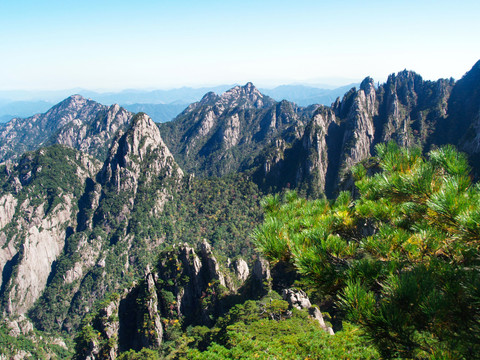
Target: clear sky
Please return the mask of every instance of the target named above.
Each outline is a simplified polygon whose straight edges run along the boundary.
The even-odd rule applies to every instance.
[[[344,84],[370,76],[381,83],[391,73],[405,69],[414,70],[424,78],[433,80],[443,77],[459,78],[480,59],[480,0],[355,1],[351,0],[326,1],[214,0],[209,1],[165,0],[150,1],[144,0],[0,0],[0,90],[25,89],[66,89],[80,87],[95,90],[118,90],[128,88],[164,88],[252,82],[263,87],[295,82]]]

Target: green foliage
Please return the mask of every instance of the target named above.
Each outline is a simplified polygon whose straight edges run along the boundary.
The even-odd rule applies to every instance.
[[[383,357],[420,358],[475,358],[479,352],[480,326],[479,294],[480,284],[479,266],[480,226],[480,187],[471,183],[470,170],[465,156],[449,146],[431,151],[426,159],[419,149],[404,149],[391,143],[377,145],[377,162],[382,171],[370,176],[362,165],[358,165],[352,170],[361,196],[354,202],[346,193],[340,194],[336,201],[317,200],[307,201],[288,194],[280,205],[266,206],[265,223],[255,231],[255,244],[272,261],[290,261],[297,269],[322,296],[333,296],[338,307],[342,308],[347,319],[361,325],[367,335],[375,344]],[[264,201],[265,205],[276,202],[271,198]]]
[[[316,283],[321,280],[322,288],[325,294],[334,293],[343,282],[341,274],[347,270],[346,261],[354,256],[357,243],[351,240],[355,227],[353,210],[350,206],[352,201],[348,193],[342,193],[334,203],[324,199],[319,199],[311,201],[298,197],[295,192],[289,191],[284,194],[283,203],[266,209],[265,222],[253,232],[256,247],[272,262],[281,261],[290,261],[295,264],[299,272]],[[273,201],[273,196],[269,194],[263,202],[267,204]]]
[[[16,172],[12,175],[16,175],[25,180],[29,186],[25,189],[31,199],[39,201],[47,200],[48,206],[46,209],[46,214],[62,201],[61,196],[65,194],[72,194],[75,196],[80,196],[83,190],[83,185],[77,175],[77,167],[84,168],[79,158],[79,153],[71,148],[59,145],[55,145],[30,153],[26,153],[19,162],[16,168]],[[7,182],[4,186],[8,186]]]
[[[365,344],[360,336],[361,332],[351,325],[345,323],[345,329],[332,336],[323,330],[316,321],[311,320],[305,312],[294,309],[291,313],[286,312],[288,305],[285,301],[278,299],[278,295],[272,292],[269,296],[259,301],[248,301],[231,309],[225,317],[219,319],[215,327],[208,331],[195,328],[191,330],[192,337],[190,346],[195,348],[186,352],[183,358],[192,359],[331,359],[371,359],[378,358],[376,351],[371,347]]]
[[[160,358],[159,353],[149,349],[145,348],[138,352],[131,350],[124,352],[117,357],[118,360],[160,360]]]
[[[165,205],[164,214],[161,221],[161,226],[165,232],[166,239],[165,244],[171,244],[177,242],[186,242],[192,245],[197,245],[204,239],[208,239],[217,252],[231,258],[240,255],[247,257],[253,253],[249,235],[262,219],[262,213],[260,205],[261,195],[256,185],[252,183],[245,174],[237,174],[220,178],[198,179],[190,179],[183,188],[173,195],[173,199]]]
[[[71,342],[68,338],[64,338],[57,334],[54,334],[33,330],[26,334],[22,333],[13,335],[10,329],[6,322],[2,321],[0,324],[0,353],[7,358],[14,358],[16,354],[23,352],[27,353],[28,358],[41,359],[67,359],[71,358],[73,354],[71,350],[72,346]],[[68,348],[58,345],[58,341],[62,341]]]

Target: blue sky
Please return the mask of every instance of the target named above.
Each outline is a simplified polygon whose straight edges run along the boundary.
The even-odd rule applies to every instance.
[[[97,90],[116,90],[128,88],[164,88],[252,82],[263,87],[289,83],[321,83],[344,84],[370,76],[381,83],[391,73],[405,69],[414,70],[427,79],[446,77],[460,78],[480,57],[480,1],[358,1],[260,0],[186,1],[104,0],[62,1],[0,0],[0,90],[25,89],[64,89],[80,87]]]

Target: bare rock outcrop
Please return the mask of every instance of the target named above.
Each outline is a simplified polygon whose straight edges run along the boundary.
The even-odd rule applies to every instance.
[[[181,316],[186,324],[212,324],[212,315],[221,312],[221,305],[218,294],[233,291],[234,287],[226,271],[222,269],[212,251],[210,244],[204,240],[199,246],[199,252],[198,256],[193,248],[186,244],[180,245],[174,249],[163,253],[158,268],[158,282],[163,290],[163,296],[161,300],[163,312],[172,319]]]
[[[270,269],[270,264],[266,259],[259,257],[254,262],[251,276],[252,282],[252,293],[253,297],[260,297],[266,294],[271,290],[272,284],[272,279]]]
[[[218,280],[222,286],[226,286],[225,278],[220,269],[218,262],[214,256],[212,250],[211,245],[204,239],[201,244],[200,247],[202,258],[207,265],[208,277],[214,280]]]
[[[322,314],[318,308],[318,307],[312,305],[308,297],[304,291],[300,289],[291,288],[287,289],[283,289],[282,294],[283,299],[287,301],[289,305],[296,308],[300,310],[308,310],[310,316],[319,323],[322,328],[327,332],[332,335],[334,334],[333,329],[325,324]]]
[[[17,204],[17,199],[12,195],[14,194],[7,193],[0,198],[0,231],[7,224],[11,221],[15,213],[15,211]]]
[[[87,178],[94,177],[99,167],[97,161],[85,154],[77,153],[73,151],[66,151],[62,148],[41,149],[24,158],[12,173],[9,182],[14,184],[19,182],[24,184],[17,190],[25,200],[17,204],[18,193],[12,193],[4,195],[3,219],[8,220],[0,232],[0,241],[2,245],[0,252],[0,270],[6,275],[2,278],[1,283],[6,313],[11,314],[24,314],[40,296],[44,289],[52,269],[52,265],[63,251],[65,244],[65,239],[76,225],[76,209],[75,186],[83,186]],[[42,166],[44,162],[48,163],[49,159],[65,162],[65,171],[75,170],[77,185],[72,184],[49,189],[50,194],[45,191],[42,179],[49,178],[52,174],[50,168]],[[65,157],[60,161],[59,156]]]
[[[173,157],[163,141],[158,128],[151,118],[144,114],[138,114],[133,120],[132,124],[125,134],[118,136],[109,152],[106,162],[100,174],[100,182],[103,184],[109,184],[116,188],[117,192],[127,191],[136,193],[139,178],[142,173],[147,177],[147,183],[152,177],[160,175],[179,178],[183,176],[182,170],[177,166]]]
[[[234,272],[237,278],[243,283],[245,282],[250,274],[250,271],[247,263],[244,259],[240,258],[238,258],[232,264]]]

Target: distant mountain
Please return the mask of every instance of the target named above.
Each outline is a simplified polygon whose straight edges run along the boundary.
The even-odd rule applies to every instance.
[[[54,103],[43,101],[15,101],[6,103],[0,106],[0,122],[6,122],[16,117],[28,117],[32,115],[37,113],[41,113],[46,111],[54,105]]]
[[[314,104],[331,105],[337,98],[342,96],[351,88],[359,84],[351,84],[333,89],[325,89],[316,87],[301,85],[284,85],[276,87],[272,89],[260,89],[261,92],[273,98],[278,101],[287,100],[301,106],[306,106]]]
[[[148,114],[154,121],[158,123],[162,123],[170,121],[183,111],[190,103],[181,103],[159,104],[137,104],[124,105],[125,109],[135,113],[139,112],[143,112]]]
[[[183,104],[197,101],[206,93],[211,91],[220,93],[225,91],[232,87],[232,85],[218,85],[220,86],[196,88],[186,87],[164,90],[125,90],[118,92],[99,93],[86,90],[80,91],[83,96],[88,97],[105,104],[115,104],[128,105],[137,103],[146,104],[158,104],[181,103]]]
[[[98,92],[82,89],[77,89],[57,91],[47,91],[43,92],[37,91],[0,91],[0,122],[6,122],[15,117],[28,117],[38,113],[42,113],[46,111],[57,102],[73,93],[76,93],[103,104],[119,104],[130,111],[135,112],[147,112],[155,122],[166,122],[171,120],[191,103],[198,101],[208,92],[214,92],[220,94],[230,89],[234,85],[220,85],[213,87],[193,88],[187,87],[165,90],[125,90],[118,92]],[[285,100],[304,106],[315,104],[329,105],[334,102],[337,97],[342,96],[354,84],[332,89],[300,85],[284,85],[270,89],[260,89],[260,91],[278,101]]]

